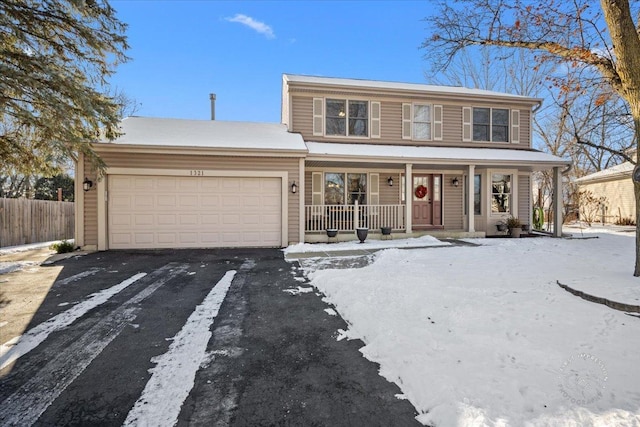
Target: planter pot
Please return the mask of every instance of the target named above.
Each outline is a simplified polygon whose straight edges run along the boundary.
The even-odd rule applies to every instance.
[[[327,229],[326,232],[328,237],[331,238],[336,237],[338,233],[338,230],[336,229]]]
[[[529,224],[523,224],[522,227],[522,232],[527,233],[529,233],[530,229],[530,228]]]
[[[390,227],[381,227],[381,231],[382,235],[387,236],[391,234],[392,228]]]
[[[496,226],[498,231],[501,232],[507,231],[508,228],[507,228],[506,224],[502,223],[497,223]]]
[[[516,228],[511,228],[510,230],[510,234],[512,238],[519,238],[522,232],[522,228],[518,227]]]
[[[357,236],[360,241],[360,243],[364,243],[364,242],[367,237],[368,233],[368,229],[366,228],[357,228],[356,231]]]

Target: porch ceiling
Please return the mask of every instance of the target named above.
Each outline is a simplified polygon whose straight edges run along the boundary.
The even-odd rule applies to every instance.
[[[403,169],[405,164],[411,163],[414,169],[453,169],[462,170],[469,165],[473,165],[477,168],[501,168],[508,167],[526,171],[544,170],[568,165],[570,162],[555,156],[535,150],[487,148],[445,147],[429,147],[386,145],[330,143],[306,142],[309,152],[306,158],[306,166],[311,167],[342,167],[396,169]]]

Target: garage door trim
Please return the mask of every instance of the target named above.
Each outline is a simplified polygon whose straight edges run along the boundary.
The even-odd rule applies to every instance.
[[[281,245],[285,245],[288,241],[288,171],[282,171],[229,170],[229,171],[200,169],[187,170],[181,169],[107,168],[105,174],[105,178],[98,180],[97,186],[98,218],[98,250],[108,250],[107,207],[107,181],[110,175],[139,175],[162,176],[207,177],[214,177],[281,178]]]

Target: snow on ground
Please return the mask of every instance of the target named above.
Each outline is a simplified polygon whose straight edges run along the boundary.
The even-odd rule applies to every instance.
[[[557,280],[572,287],[631,304],[640,305],[640,279],[632,277],[635,236],[632,232],[615,234],[589,234],[590,239],[473,239],[480,247],[461,246],[444,249],[387,250],[378,253],[373,264],[359,269],[316,269],[305,264],[308,276],[349,325],[346,337],[361,339],[365,344],[361,351],[365,357],[380,364],[380,374],[400,387],[403,395],[417,408],[421,423],[442,426],[488,425],[539,426],[640,426],[640,370],[638,366],[640,343],[640,318],[580,299],[558,287]]]
[[[311,244],[307,243],[292,245],[284,249],[285,254],[294,253],[301,253],[335,251],[363,250],[373,249],[422,247],[429,246],[447,246],[451,243],[441,241],[431,236],[423,236],[418,238],[387,240],[377,240],[369,239],[361,244],[357,240],[345,242],[327,243],[315,243]]]
[[[42,249],[50,247],[52,244],[61,242],[58,239],[57,241],[43,242],[15,246],[1,247],[0,250],[0,256],[15,253],[27,251],[31,250]],[[73,243],[74,241],[72,238],[69,242]]]

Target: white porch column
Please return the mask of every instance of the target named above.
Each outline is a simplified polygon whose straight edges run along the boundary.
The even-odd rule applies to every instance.
[[[554,189],[553,196],[554,214],[554,218],[553,237],[562,237],[563,206],[563,193],[562,176],[561,172],[560,167],[553,167],[553,183]]]
[[[412,164],[405,164],[405,219],[406,233],[412,233],[412,191],[413,187],[412,170]]]
[[[474,198],[475,188],[474,190],[475,180],[474,178],[475,174],[475,165],[469,165],[467,173],[468,175],[467,184],[468,182],[467,195],[467,221],[468,219],[467,230],[469,232],[475,232],[475,225]]]

